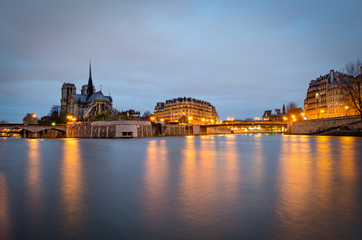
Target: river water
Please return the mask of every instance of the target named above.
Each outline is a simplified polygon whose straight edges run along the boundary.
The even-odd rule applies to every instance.
[[[0,139],[0,239],[362,239],[362,138],[345,137],[262,135],[225,135],[221,136],[179,137],[139,139]]]

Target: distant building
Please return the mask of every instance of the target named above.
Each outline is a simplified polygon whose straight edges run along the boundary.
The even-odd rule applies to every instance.
[[[176,98],[162,102],[158,102],[155,107],[154,116],[156,121],[173,122],[177,122],[183,115],[187,118],[191,124],[207,124],[214,123],[218,122],[218,115],[215,107],[208,102],[192,98],[180,97],[181,98]]]
[[[263,121],[271,121],[272,119],[272,110],[266,110],[263,115],[262,118]]]
[[[74,84],[70,83],[64,83],[61,90],[61,115],[71,115],[79,119],[83,119],[88,118],[100,113],[109,114],[116,114],[117,112],[112,106],[112,99],[110,96],[106,96],[100,91],[96,92],[95,88],[93,84],[91,72],[91,62],[89,68],[89,77],[88,84],[82,86],[81,94],[76,94],[76,88]]]
[[[342,82],[343,78],[348,78],[351,76],[338,72],[333,71],[335,70],[330,70],[330,73],[322,76],[310,82],[306,98],[304,101],[304,109],[308,119],[316,119],[323,118],[340,117],[348,115],[357,115],[357,112],[350,106],[345,103],[343,99],[343,95]]]
[[[136,111],[132,109],[124,111],[123,111],[119,113],[119,116],[127,117],[132,118],[140,118],[140,111]]]
[[[263,121],[280,121],[282,120],[282,116],[286,113],[282,114],[282,110],[280,109],[275,109],[275,111],[273,115],[272,110],[266,110],[263,115],[262,118]],[[285,107],[283,104],[283,112],[285,112]]]

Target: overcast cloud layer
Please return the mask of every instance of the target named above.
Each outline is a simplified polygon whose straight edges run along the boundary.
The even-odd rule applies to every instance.
[[[37,0],[27,1],[1,0],[0,8],[0,119],[20,123],[27,112],[33,112],[41,116],[48,114],[52,105],[59,105],[62,82],[76,83],[78,93],[88,79],[88,61],[91,56],[93,81],[98,91],[101,84],[103,93],[110,93],[118,110],[134,109],[143,112],[148,110],[153,112],[156,102],[176,97],[193,97],[211,102],[216,108],[221,119],[232,117],[239,119],[263,115],[264,110],[278,108],[292,100],[302,106],[310,80],[328,73],[330,69],[342,70],[345,64],[362,57],[362,1],[352,1],[206,1],[73,1]]]

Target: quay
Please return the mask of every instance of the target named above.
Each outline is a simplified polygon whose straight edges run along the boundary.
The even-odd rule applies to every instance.
[[[23,138],[145,138],[152,137],[175,136],[201,135],[220,134],[231,134],[235,128],[239,127],[268,126],[282,126],[281,130],[277,132],[286,132],[287,128],[287,123],[271,122],[237,122],[220,124],[200,125],[179,125],[158,123],[147,121],[124,120],[122,121],[107,121],[85,122],[52,126],[36,124],[0,124],[0,131],[3,137],[10,136],[14,134]]]
[[[105,121],[87,122],[59,125],[54,126],[35,124],[0,124],[0,137],[8,137],[15,136],[25,138],[141,138],[171,136],[206,135],[240,133],[239,129],[245,129],[255,127],[265,127],[271,129],[268,131],[251,131],[251,133],[281,133],[301,135],[358,135],[362,128],[361,121],[359,116],[344,117],[293,122],[283,122],[261,121],[246,122],[244,121],[226,122],[221,124],[195,125],[181,125],[157,123],[148,121],[125,120],[121,121]]]

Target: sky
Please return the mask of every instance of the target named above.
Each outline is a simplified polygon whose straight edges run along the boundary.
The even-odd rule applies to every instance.
[[[261,117],[265,110],[279,108],[292,101],[302,108],[309,81],[328,73],[331,69],[342,71],[346,64],[362,58],[362,1],[353,0],[335,1],[331,0],[277,1],[180,0],[147,1],[43,0],[1,0],[0,5],[0,120],[18,123],[28,113],[36,113],[39,117],[47,115],[53,105],[60,105],[61,87],[64,82],[74,83],[79,94],[82,85],[87,84],[90,58],[92,62],[92,78],[96,89],[112,96],[114,109],[123,110],[134,109],[141,112],[149,111],[153,113],[156,103],[178,97],[191,97],[207,101],[215,106],[221,120],[231,117],[237,119]]]

